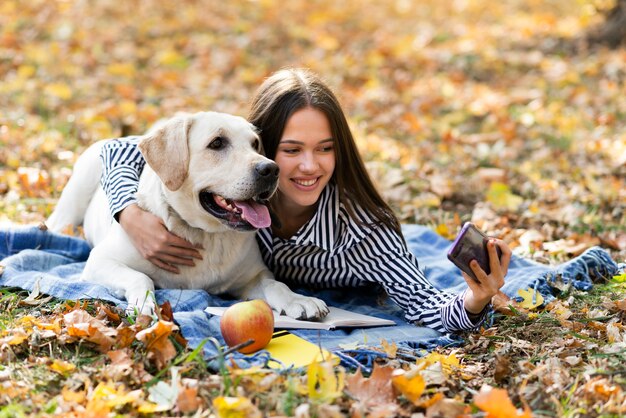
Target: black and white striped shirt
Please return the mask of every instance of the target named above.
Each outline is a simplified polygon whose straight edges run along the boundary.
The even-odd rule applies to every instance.
[[[279,280],[292,284],[316,288],[333,288],[356,287],[371,284],[381,285],[392,300],[404,310],[406,319],[442,332],[449,332],[476,329],[486,317],[487,309],[474,321],[469,318],[463,304],[464,294],[454,295],[436,290],[426,279],[415,256],[408,250],[404,241],[395,231],[383,225],[367,226],[372,220],[368,214],[357,207],[355,211],[360,223],[350,217],[344,205],[340,203],[335,187],[329,184],[321,194],[316,213],[295,235],[288,239],[273,236],[270,227],[258,231],[257,238],[264,261]],[[139,176],[145,162],[137,147],[139,137],[130,137],[110,141],[104,146],[101,155],[104,165],[102,184],[108,197],[111,211],[114,215],[130,204],[134,203]]]

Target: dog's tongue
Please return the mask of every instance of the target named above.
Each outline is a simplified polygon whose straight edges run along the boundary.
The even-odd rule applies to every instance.
[[[233,202],[236,207],[242,211],[242,217],[253,226],[256,228],[265,228],[270,226],[271,220],[268,208],[266,206],[249,199],[248,201],[235,201]]]

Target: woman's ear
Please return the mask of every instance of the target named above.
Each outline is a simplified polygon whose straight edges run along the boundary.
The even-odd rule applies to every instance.
[[[138,146],[147,163],[153,169],[169,190],[175,191],[181,187],[188,174],[189,157],[188,136],[192,121],[191,117],[187,116],[178,116],[171,119],[153,132],[150,132],[143,137]]]

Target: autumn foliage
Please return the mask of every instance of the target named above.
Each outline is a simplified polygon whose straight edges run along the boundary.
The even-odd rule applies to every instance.
[[[626,258],[626,51],[584,45],[585,31],[602,20],[596,2],[557,0],[551,2],[318,0],[197,0],[95,1],[3,0],[0,4],[0,222],[33,223],[45,219],[59,195],[80,152],[97,140],[144,132],[155,121],[179,111],[217,110],[245,116],[251,95],[266,76],[284,66],[305,66],[322,75],[339,95],[371,176],[403,222],[424,223],[451,239],[466,219],[508,242],[516,253],[548,264],[567,260],[593,245],[602,245],[620,262]],[[351,347],[378,351],[384,356],[369,370],[348,370],[331,363],[317,363],[304,370],[281,373],[264,368],[241,369],[225,361],[218,373],[211,372],[200,352],[186,347],[166,306],[157,320],[129,317],[102,303],[54,300],[40,293],[0,288],[0,413],[9,416],[33,415],[92,416],[132,415],[381,417],[394,416],[528,417],[535,416],[619,416],[625,414],[626,276],[598,278],[593,292],[585,295],[557,282],[556,299],[547,304],[534,289],[521,289],[518,302],[502,298],[493,302],[498,312],[495,324],[465,338],[464,346],[424,352],[381,341],[361,341]]]

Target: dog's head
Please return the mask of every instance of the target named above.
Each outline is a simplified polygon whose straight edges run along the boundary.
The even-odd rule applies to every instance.
[[[140,142],[139,147],[146,161],[165,185],[168,202],[189,225],[211,232],[216,232],[230,229],[247,231],[270,226],[270,217],[266,203],[278,186],[278,165],[261,154],[261,143],[254,126],[241,117],[215,112],[201,112],[193,115],[176,116],[145,135]]]

